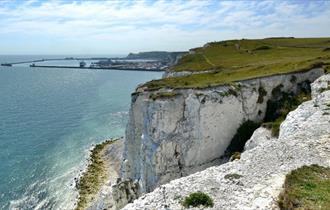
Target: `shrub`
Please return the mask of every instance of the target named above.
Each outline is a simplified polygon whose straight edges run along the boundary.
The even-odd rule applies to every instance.
[[[208,207],[213,207],[214,205],[213,200],[210,196],[205,193],[199,191],[199,192],[192,193],[184,199],[183,204],[183,206],[187,208],[192,207],[197,207],[201,206]]]
[[[230,161],[239,160],[241,157],[241,153],[239,152],[235,152],[231,155],[230,160]]]
[[[149,98],[153,100],[161,99],[165,99],[174,97],[179,95],[178,93],[172,92],[156,92],[158,93],[154,93],[150,94]]]
[[[244,176],[234,173],[231,174],[228,174],[223,177],[226,179],[233,180],[237,179],[239,179]]]
[[[262,46],[261,46],[254,49],[255,51],[262,50],[267,50],[271,49],[271,47],[266,45]]]
[[[305,166],[292,171],[286,177],[283,190],[279,197],[278,204],[282,210],[326,210],[330,209],[330,168],[326,168],[321,166],[315,165]]]
[[[326,48],[324,48],[323,51],[325,52],[330,51],[330,48],[328,47]]]

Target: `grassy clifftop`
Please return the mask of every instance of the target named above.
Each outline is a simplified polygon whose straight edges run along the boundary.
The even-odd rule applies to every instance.
[[[161,79],[148,82],[145,86],[152,90],[165,87],[174,88],[202,88],[214,85],[224,84],[240,80],[272,75],[302,71],[315,67],[325,66],[325,68],[329,68],[330,60],[330,38],[267,38],[269,39],[247,40],[231,40],[218,42],[208,43],[204,47],[192,49],[190,54],[183,57],[176,65],[170,69],[174,72],[188,71],[202,73],[182,77]],[[203,71],[208,71],[208,73],[203,73]]]

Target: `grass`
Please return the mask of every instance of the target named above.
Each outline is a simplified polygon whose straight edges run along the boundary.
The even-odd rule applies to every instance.
[[[212,72],[191,75],[187,76],[166,78],[158,80],[154,80],[143,85],[150,90],[154,90],[162,88],[204,88],[224,84],[229,84],[233,82],[259,77],[296,72],[305,71],[315,67],[322,67],[329,69],[330,51],[324,51],[325,47],[330,47],[330,38],[303,38],[287,39],[283,38],[281,39],[238,40],[231,40],[227,41],[210,43],[205,47],[195,49],[193,54],[189,54],[180,59],[177,65],[173,66],[171,70],[178,72],[183,71],[200,72],[212,70]],[[239,49],[236,47],[239,45]]]
[[[179,93],[171,92],[156,92],[158,93],[154,93],[150,94],[149,98],[153,100],[160,99],[166,99],[174,97],[179,95]]]
[[[183,205],[185,208],[194,207],[202,207],[200,206],[207,207],[213,207],[214,205],[213,201],[211,197],[205,193],[201,192],[196,192],[192,193],[184,199],[183,204]]]
[[[286,176],[283,192],[280,194],[278,203],[282,210],[330,210],[330,168],[327,168],[316,165],[312,165],[310,166],[304,166],[298,169],[294,170]]]
[[[105,164],[102,157],[104,148],[108,145],[114,142],[114,140],[108,140],[100,144],[97,144],[91,151],[90,159],[90,163],[87,168],[87,169],[82,175],[78,183],[77,182],[77,187],[79,194],[77,205],[75,209],[78,210],[82,210],[86,208],[88,204],[92,201],[107,177],[106,176],[106,171]]]

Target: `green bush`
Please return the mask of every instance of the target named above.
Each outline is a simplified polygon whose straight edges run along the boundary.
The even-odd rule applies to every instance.
[[[205,193],[199,191],[199,192],[192,193],[184,199],[183,204],[183,205],[185,208],[194,207],[204,206],[205,207],[213,207],[214,205],[213,201],[211,197]]]
[[[244,176],[234,173],[230,174],[228,174],[224,176],[225,179],[234,180],[239,179]]]
[[[259,47],[258,47],[254,49],[254,51],[263,50],[267,50],[272,49],[270,46],[264,45]]]
[[[179,93],[171,92],[158,92],[156,93],[151,93],[149,97],[149,98],[153,100],[162,99],[166,99],[174,97],[179,95]]]
[[[315,165],[310,166],[304,166],[293,171],[287,175],[283,188],[284,188],[283,192],[280,194],[278,202],[279,205],[282,210],[330,210],[330,168],[326,168],[321,166]]]
[[[239,152],[235,152],[231,155],[230,160],[230,161],[239,160],[241,157],[241,153]]]
[[[310,85],[308,81],[303,82],[298,84],[300,87],[300,92],[297,96],[293,93],[282,92],[281,89],[284,86],[280,85],[272,90],[272,99],[267,102],[267,107],[265,116],[263,126],[272,129],[272,136],[278,136],[281,123],[284,121],[288,113],[293,110],[297,108],[303,102],[311,99],[310,90]]]

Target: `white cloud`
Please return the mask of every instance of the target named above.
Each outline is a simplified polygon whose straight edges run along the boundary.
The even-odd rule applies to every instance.
[[[200,45],[208,41],[246,37],[249,38],[269,36],[329,36],[330,32],[330,16],[330,4],[326,2],[320,2],[301,4],[288,1],[275,2],[269,1],[165,1],[152,2],[148,1],[86,1],[72,2],[55,0],[46,2],[40,2],[36,0],[29,0],[12,7],[13,2],[0,1],[0,44],[8,51],[24,53],[23,45],[18,42],[25,36],[30,47],[35,45],[35,52],[44,50],[38,44],[41,38],[45,42],[51,40],[60,54],[61,48],[63,53],[85,53],[79,51],[87,48],[96,53],[109,53],[145,50],[183,50]],[[16,42],[16,49],[10,48]]]

